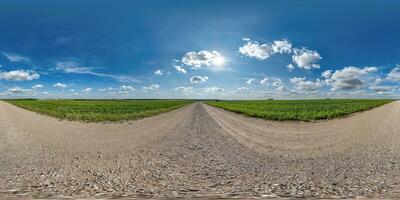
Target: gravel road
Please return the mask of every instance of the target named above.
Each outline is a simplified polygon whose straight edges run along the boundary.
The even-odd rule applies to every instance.
[[[215,197],[249,198],[300,197],[338,198],[365,197],[400,197],[400,102],[398,101],[345,118],[314,123],[300,122],[273,122],[250,118],[199,103],[194,104],[163,114],[135,121],[105,124],[63,121],[21,109],[4,102],[0,102],[0,198],[28,197],[41,198],[88,197],[103,198],[126,197],[202,197],[206,198]]]

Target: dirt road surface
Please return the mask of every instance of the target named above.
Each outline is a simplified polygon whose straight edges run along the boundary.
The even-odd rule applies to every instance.
[[[163,114],[135,121],[106,124],[63,121],[18,108],[4,102],[0,102],[0,197],[29,197],[40,198],[89,197],[103,198],[122,197],[227,197],[243,198],[306,197],[336,198],[347,197],[400,197],[400,102],[397,101],[380,107],[345,118],[314,123],[274,122],[250,118],[199,103],[194,104]]]

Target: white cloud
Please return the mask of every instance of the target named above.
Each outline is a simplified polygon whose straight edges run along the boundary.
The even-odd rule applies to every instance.
[[[286,86],[282,85],[278,87],[275,89],[275,90],[279,92],[286,92],[287,90]]]
[[[246,92],[249,90],[247,87],[241,87],[237,88],[234,92],[233,90],[233,93],[237,93]]]
[[[268,58],[273,52],[271,45],[267,44],[260,44],[257,42],[248,41],[244,46],[240,47],[239,48],[239,53],[245,56],[249,57],[253,57],[259,60],[264,60]]]
[[[280,80],[279,81],[275,81],[271,84],[273,85],[271,86],[278,87],[283,85],[283,82]]]
[[[112,87],[106,87],[108,88],[104,88],[98,89],[99,92],[114,91],[118,90]],[[127,86],[123,85],[118,89],[121,90],[126,89],[128,88],[134,91],[137,90],[131,86]]]
[[[278,53],[282,54],[287,53],[291,53],[292,51],[292,44],[287,40],[277,40],[273,42],[272,47],[274,53]]]
[[[380,78],[376,78],[374,81],[373,85],[377,85],[381,84],[384,80]]]
[[[400,81],[400,65],[398,65],[390,71],[387,76],[387,79],[391,81]]]
[[[29,70],[15,70],[13,71],[5,72],[1,72],[0,75],[0,79],[11,81],[29,81],[40,78],[40,76],[37,72]]]
[[[195,69],[201,68],[203,66],[219,65],[221,60],[223,60],[223,58],[221,54],[217,51],[212,51],[202,50],[198,52],[188,52],[182,57],[181,61],[182,63]]]
[[[292,57],[293,62],[300,68],[307,70],[309,70],[313,68],[315,68],[319,69],[321,65],[317,64],[317,62],[322,59],[322,58],[317,51],[310,50],[306,48],[298,49],[296,48],[292,50],[294,54]]]
[[[143,90],[153,90],[154,91],[159,89],[161,87],[157,84],[153,84],[151,85],[146,87],[142,87]]]
[[[253,57],[259,60],[264,60],[270,57],[271,55],[279,53],[279,54],[290,53],[292,52],[292,44],[287,40],[276,40],[271,44],[261,44],[256,41],[252,41],[248,38],[245,38],[244,41],[247,41],[247,43],[241,47],[239,47],[239,53],[245,56],[249,57]]]
[[[32,89],[36,89],[43,88],[43,85],[39,84],[35,84],[37,85],[32,86]]]
[[[58,62],[56,65],[55,69],[58,70],[62,71],[65,73],[84,74],[85,74],[102,77],[111,78],[117,80],[117,81],[126,83],[133,82],[137,82],[137,83],[141,82],[141,81],[133,77],[125,75],[117,75],[109,74],[94,72],[93,69],[95,68],[81,66],[77,63],[73,61],[68,61],[66,62]]]
[[[190,82],[192,83],[196,83],[203,82],[209,79],[208,78],[207,76],[194,76],[190,78]]]
[[[18,54],[12,53],[4,53],[3,51],[2,55],[6,57],[10,62],[30,62],[30,59],[27,57],[22,56]]]
[[[193,87],[187,87],[182,86],[174,88],[175,91],[181,92],[186,95],[192,93],[193,91]]]
[[[94,89],[89,87],[87,88],[86,88],[82,90],[80,91],[84,93],[89,93]]]
[[[69,62],[60,62],[56,63],[56,65],[55,69],[58,70],[63,71],[66,73],[72,73],[85,74],[89,74],[93,72],[91,70],[94,68],[86,67],[79,66],[79,64],[78,63],[71,61],[67,61]]]
[[[222,88],[216,87],[206,87],[208,88],[204,88],[204,91],[207,93],[218,93],[226,91]]]
[[[180,73],[186,74],[187,73],[186,68],[185,70],[182,66],[174,65],[174,68]]]
[[[322,78],[323,77],[327,79],[328,79],[332,76],[333,70],[327,70],[321,73]]]
[[[324,86],[324,82],[319,79],[318,78],[315,82],[311,81],[307,81],[305,77],[299,78],[301,77],[293,77],[295,78],[291,78],[290,81],[294,86],[295,89],[301,91],[312,91],[316,90],[316,89]]]
[[[345,90],[349,90],[358,89],[364,86],[365,82],[363,79],[365,75],[377,71],[377,67],[369,67],[359,68],[351,66],[344,68],[340,70],[335,70],[337,71],[333,72],[329,79],[326,79],[326,83],[332,86],[332,90],[339,90],[337,89]]]
[[[392,86],[382,86],[372,85],[374,86],[370,86],[369,89],[374,90],[376,92],[380,93],[384,93],[392,91],[396,89],[396,87]]]
[[[283,85],[283,83],[281,79],[274,77],[266,77],[260,81],[260,84],[268,86],[273,86],[277,87]]]
[[[249,85],[250,85],[256,80],[254,78],[250,78],[245,82]]]
[[[128,85],[121,85],[119,89],[122,91],[135,91],[137,90],[133,87]],[[108,90],[113,90],[113,88],[108,88]]]
[[[260,81],[260,84],[265,85],[268,83],[269,79],[268,77],[265,78]]]
[[[13,87],[6,90],[8,91],[4,94],[8,95],[6,94],[17,95],[31,95],[35,92],[31,89],[25,89],[18,87]]]
[[[0,68],[4,66],[0,64]]]
[[[289,64],[286,66],[289,71],[291,71],[295,69],[296,68],[292,65],[294,64]]]
[[[163,75],[163,71],[161,70],[157,70],[153,73],[156,75],[161,76]]]
[[[65,88],[68,86],[65,84],[61,83],[57,83],[53,85],[53,87],[58,88]]]

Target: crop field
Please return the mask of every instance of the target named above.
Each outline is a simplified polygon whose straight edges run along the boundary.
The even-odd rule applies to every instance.
[[[91,122],[116,121],[136,119],[151,116],[178,108],[189,104],[193,101],[179,100],[8,100],[7,102],[19,107],[29,110],[48,115],[62,119],[75,120]]]
[[[252,101],[207,101],[206,103],[210,105],[249,116],[263,119],[281,121],[289,120],[298,121],[311,121],[325,119],[331,119],[345,116],[357,112],[367,110],[390,102],[393,100],[268,100],[270,101],[262,100],[256,100]]]

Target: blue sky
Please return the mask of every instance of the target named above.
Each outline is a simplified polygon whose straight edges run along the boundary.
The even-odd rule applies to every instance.
[[[227,0],[209,1],[201,0],[181,1],[177,0],[115,1],[64,1],[40,0],[36,1],[2,0],[0,4],[0,98],[200,98],[255,99],[275,98],[281,99],[319,98],[400,98],[400,27],[397,22],[400,17],[400,1],[393,0],[373,1],[362,0],[338,1],[241,1]]]

